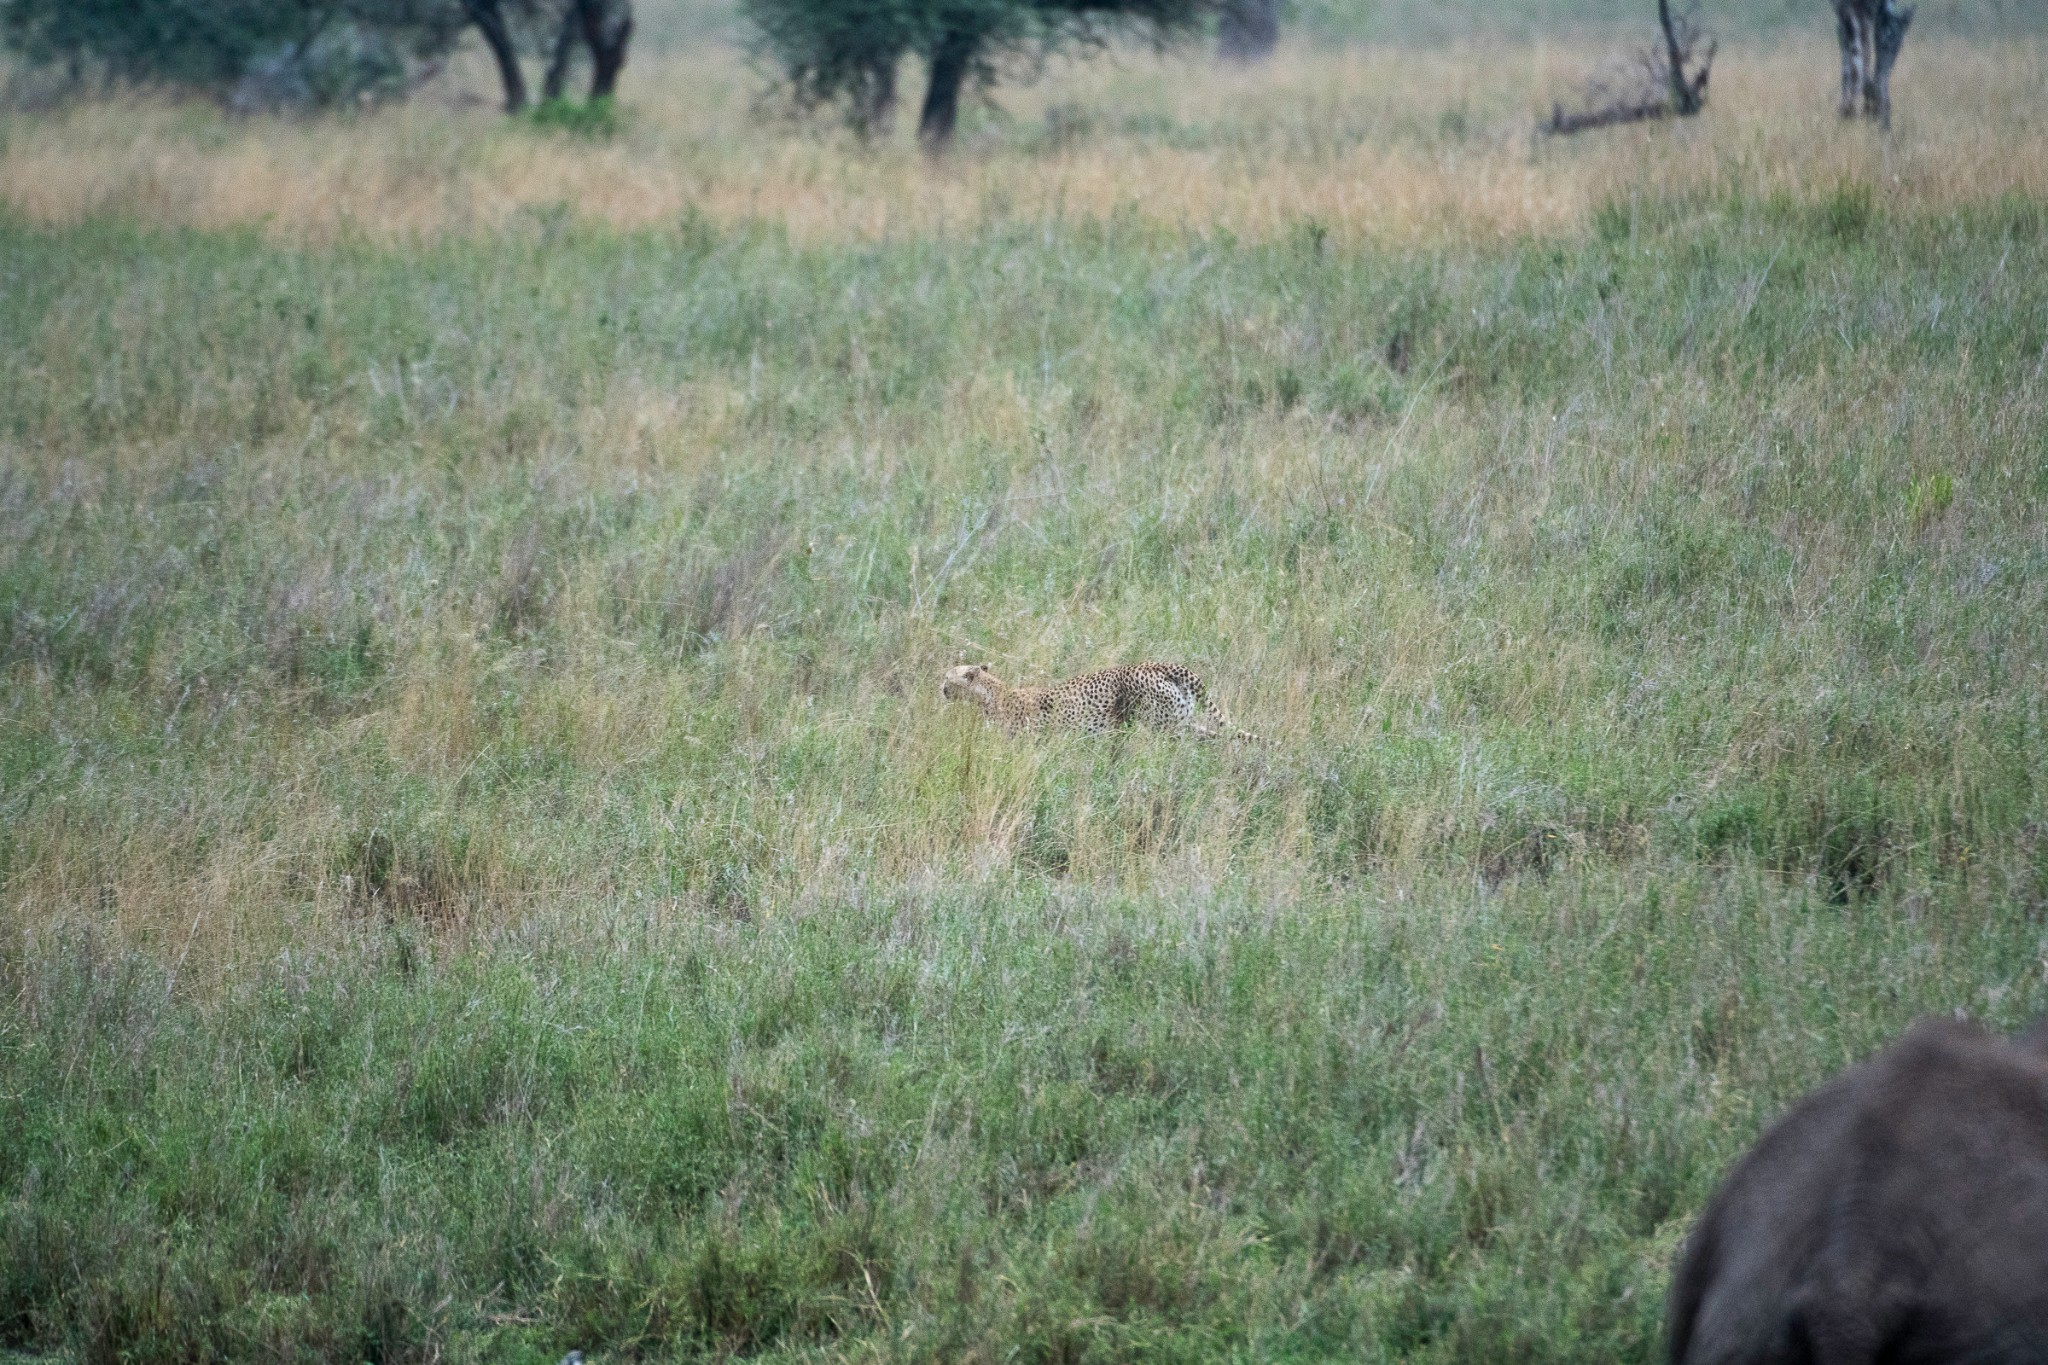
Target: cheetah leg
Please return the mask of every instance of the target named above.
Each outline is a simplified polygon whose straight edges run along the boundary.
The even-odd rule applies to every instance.
[[[1202,715],[1205,711],[1211,723],[1221,721],[1214,705],[1201,692],[1176,690],[1174,694],[1175,718],[1179,726],[1201,739],[1219,738],[1223,731],[1216,725],[1203,723]]]

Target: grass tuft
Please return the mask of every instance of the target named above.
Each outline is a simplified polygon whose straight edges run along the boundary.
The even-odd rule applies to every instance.
[[[582,137],[600,140],[615,137],[621,130],[621,120],[614,97],[599,96],[580,103],[564,98],[545,100],[535,105],[527,115],[535,127],[569,133]]]

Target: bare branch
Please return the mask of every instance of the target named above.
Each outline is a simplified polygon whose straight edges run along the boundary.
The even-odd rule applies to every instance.
[[[1702,35],[1689,12],[1673,16],[1668,0],[1657,0],[1663,43],[1661,49],[1646,47],[1629,54],[1589,80],[1583,94],[1584,109],[1568,112],[1556,102],[1548,120],[1538,124],[1538,132],[1561,135],[1620,124],[1696,115],[1704,105],[1716,44],[1708,39],[1703,53],[1698,52]]]

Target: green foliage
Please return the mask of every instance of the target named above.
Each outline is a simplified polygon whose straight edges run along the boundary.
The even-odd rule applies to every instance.
[[[1925,1008],[1999,992],[2001,1021],[2040,1003],[2037,926],[1985,914],[1943,920],[1949,950],[1936,959],[1905,917],[1843,914],[1755,877],[1591,871],[1477,894],[1429,879],[1363,913],[1273,913],[1235,897],[1186,915],[1138,898],[1006,892],[833,907],[794,925],[650,927],[637,909],[501,951],[424,959],[374,928],[342,954],[295,951],[215,1006],[181,1001],[160,970],[80,938],[6,956],[0,975],[19,1023],[0,1054],[10,1140],[0,1162],[0,1342],[142,1361],[297,1354],[547,1361],[572,1346],[653,1360],[871,1349],[913,1360],[1003,1353],[1215,1359],[1255,1348],[1279,1358],[1653,1360],[1666,1270],[1687,1216],[1765,1114]]]
[[[580,103],[566,98],[547,99],[533,107],[528,116],[535,126],[595,139],[606,139],[614,136],[619,132],[620,122],[614,97],[599,96]]]
[[[1609,245],[1619,245],[1628,241],[1635,231],[1635,204],[1609,198],[1596,208],[1593,223],[1594,233],[1598,240]]]
[[[923,57],[929,81],[920,128],[927,136],[948,137],[959,90],[992,83],[1006,58],[1025,51],[1041,55],[1068,44],[1099,44],[1116,32],[1140,32],[1158,40],[1193,29],[1211,13],[1214,0],[741,0],[741,9],[755,33],[758,46],[780,70],[798,107],[837,106],[857,130],[867,134],[884,128],[894,109],[898,66],[907,55]]]
[[[1855,182],[1837,186],[1823,201],[1818,212],[1818,220],[1823,232],[1839,241],[1850,242],[1859,240],[1865,235],[1875,216],[1875,204],[1872,189],[1868,183]]]
[[[1906,508],[1916,529],[1922,529],[1943,515],[1954,502],[1954,485],[1952,477],[1944,471],[1914,479],[1906,491]]]
[[[139,0],[0,0],[0,38],[31,62],[100,73],[120,81],[184,85],[226,92],[243,82],[246,98],[260,104],[319,102],[329,104],[402,89],[408,61],[436,58],[451,50],[466,21],[458,0]]]
[[[304,42],[311,34],[314,14],[309,6],[245,0],[198,6],[147,0],[5,0],[0,26],[10,45],[34,62],[101,63],[120,79],[159,79],[201,85],[222,85],[234,81],[259,51],[281,44]]]
[[[804,110],[836,105],[859,131],[876,132],[891,115],[896,97],[897,68],[906,54],[929,50],[936,11],[919,0],[741,0],[742,12],[753,27],[762,51],[781,69],[795,103]]]

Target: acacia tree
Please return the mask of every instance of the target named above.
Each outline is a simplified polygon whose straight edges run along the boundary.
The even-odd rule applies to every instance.
[[[1064,46],[1100,44],[1121,33],[1162,41],[1197,27],[1214,10],[1216,0],[742,0],[765,54],[779,67],[800,107],[837,105],[862,134],[886,130],[896,104],[896,72],[904,56],[922,57],[928,78],[919,118],[919,136],[930,151],[942,151],[952,140],[964,91],[993,83],[1007,59],[1044,55]]]
[[[796,105],[804,110],[836,106],[862,137],[888,130],[897,104],[897,69],[905,54],[922,50],[930,6],[918,0],[743,0],[743,9],[756,30],[758,45],[780,67]]]

